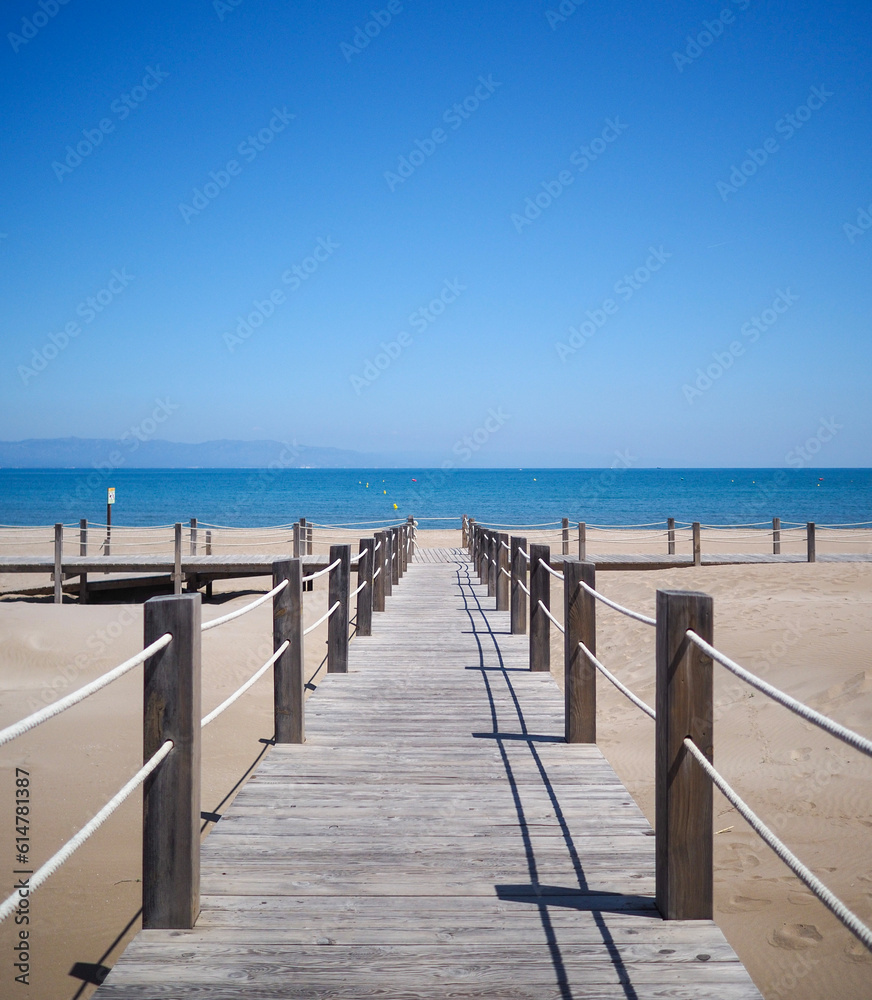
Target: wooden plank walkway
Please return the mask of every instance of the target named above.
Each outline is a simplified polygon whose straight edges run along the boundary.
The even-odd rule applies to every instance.
[[[529,673],[525,638],[508,635],[508,613],[495,611],[484,587],[470,581],[470,567],[462,550],[444,550],[442,561],[423,549],[374,623],[373,636],[352,641],[348,675],[327,675],[307,705],[307,743],[273,748],[203,845],[203,909],[194,931],[141,931],[97,992],[97,1000],[223,1000],[231,998],[484,998],[488,1000],[568,1000],[575,998],[760,1000],[760,995],[718,928],[711,921],[662,922],[654,906],[654,839],[649,825],[596,746],[564,744],[562,696],[550,675]]]

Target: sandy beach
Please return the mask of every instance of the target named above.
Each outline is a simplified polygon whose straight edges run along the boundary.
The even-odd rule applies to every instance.
[[[817,564],[706,567],[599,574],[598,589],[621,603],[652,615],[655,590],[665,587],[702,590],[714,596],[716,646],[754,672],[863,734],[872,733],[872,564]],[[872,921],[872,762],[715,668],[715,763],[752,806],[862,919]],[[817,1000],[823,996],[852,1000],[869,997],[872,957],[779,862],[723,799],[715,792],[715,917],[765,996]],[[14,865],[14,769],[29,771],[32,797],[32,859],[39,865],[92,816],[141,764],[141,672],[136,670],[113,686],[4,748],[0,758],[0,792],[7,803],[7,831],[0,838],[0,864],[11,892]],[[136,929],[139,904],[140,798],[136,794],[32,899],[30,997],[64,1000],[89,996],[95,987],[83,981],[101,965],[110,966]],[[0,728],[98,676],[142,648],[142,604],[56,604],[35,592],[47,586],[46,577],[0,576]],[[221,815],[246,772],[267,749],[272,732],[271,687],[267,676],[203,734],[203,812]],[[601,748],[653,823],[653,724],[601,678],[598,687],[598,737]],[[272,653],[269,604],[203,638],[203,710],[216,706]],[[649,704],[654,700],[653,630],[598,606],[598,653],[603,662]],[[588,530],[588,552],[666,552],[664,534]],[[216,583],[213,601],[204,605],[204,620],[227,612],[269,588],[267,579]],[[216,531],[212,551],[287,552],[288,535]],[[702,551],[771,551],[771,537],[765,532],[704,530]],[[307,672],[316,687],[325,648],[326,625],[306,639]],[[828,538],[819,530],[817,551],[870,551],[868,536]],[[325,611],[327,583],[322,577],[304,600],[307,624]],[[44,530],[1,549],[50,552],[50,534]],[[421,531],[420,545],[459,545],[460,531]],[[562,684],[562,636],[552,631],[552,674]],[[804,552],[804,534],[783,535],[782,552]],[[14,924],[0,925],[0,950],[11,956]],[[10,960],[0,970],[3,995],[12,995],[14,971]],[[315,552],[352,535],[316,533]],[[132,547],[154,537],[112,535]],[[690,552],[689,533],[680,533],[678,552]],[[559,535],[540,536],[559,551]],[[172,539],[167,528],[159,544]]]

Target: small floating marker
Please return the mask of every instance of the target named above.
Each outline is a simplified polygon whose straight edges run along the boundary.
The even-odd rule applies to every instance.
[[[386,495],[386,490],[383,490],[383,494]]]
[[[398,506],[395,502],[392,507],[396,510],[398,509]]]
[[[417,479],[413,477],[411,481],[413,482],[417,482]]]

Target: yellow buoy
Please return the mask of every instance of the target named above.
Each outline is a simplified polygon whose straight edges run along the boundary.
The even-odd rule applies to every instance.
[[[398,509],[398,506],[395,502],[392,507],[396,510]]]

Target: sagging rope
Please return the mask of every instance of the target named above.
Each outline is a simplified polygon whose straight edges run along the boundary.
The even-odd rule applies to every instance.
[[[689,639],[711,658],[725,667],[735,675],[804,719],[818,726],[863,753],[872,756],[872,741],[813,709],[751,673],[727,657],[692,630],[688,630],[686,634]]]
[[[713,783],[736,809],[762,839],[774,852],[813,893],[868,949],[872,952],[872,930],[819,880],[762,821],[714,767],[691,739],[687,736],[682,743],[700,765]]]
[[[117,667],[64,698],[10,726],[0,732],[0,747],[87,698],[122,676],[170,643],[172,639],[171,633],[166,633],[138,653]]]
[[[579,642],[578,646],[585,654],[593,665],[622,693],[637,707],[652,719],[656,718],[656,712],[627,687],[610,671],[606,668],[586,646],[583,642]]]
[[[652,626],[656,626],[656,619],[655,619],[634,611],[612,601],[583,581],[579,581],[579,586],[606,605],[619,612],[633,619]]]
[[[251,688],[285,651],[291,645],[286,639],[265,664],[256,671],[254,675],[215,709],[201,720],[201,729],[205,727],[217,718],[243,694]]]
[[[335,610],[339,607],[340,602],[336,601],[326,613],[314,623],[303,631],[304,636],[311,632],[331,616]]]
[[[349,595],[349,599],[356,596],[366,587],[369,581],[365,580]]]
[[[564,580],[564,574],[561,573],[553,569],[550,565],[540,558],[539,563],[546,571],[556,578],[562,581]]]
[[[245,614],[264,603],[287,587],[289,582],[288,580],[284,580],[266,594],[247,605],[242,608],[210,621],[201,624],[201,631],[206,631],[226,623]]]
[[[555,625],[561,633],[565,634],[565,627],[556,619],[545,605],[541,599],[538,602],[538,606]]]
[[[71,855],[103,824],[130,795],[156,768],[166,757],[175,744],[168,739],[151,758],[93,818],[28,879],[27,888],[31,894],[68,860]],[[0,923],[16,910],[20,899],[17,889],[0,907]]]
[[[325,568],[312,574],[302,578],[302,582],[306,583],[312,581],[321,576],[329,572],[340,565],[341,559],[336,559],[335,561]]]

